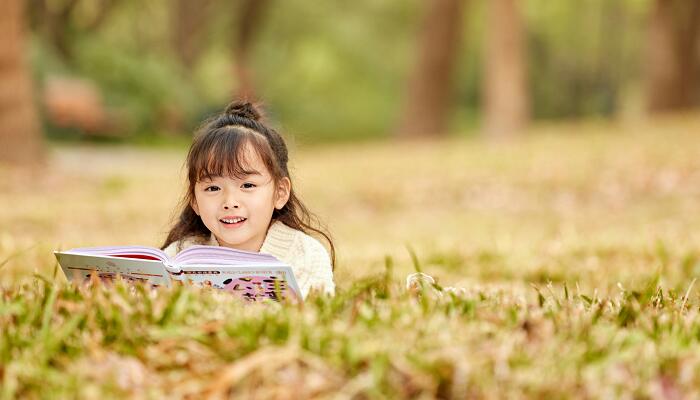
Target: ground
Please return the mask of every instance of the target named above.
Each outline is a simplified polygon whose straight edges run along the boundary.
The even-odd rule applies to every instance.
[[[55,272],[52,250],[90,245],[139,244],[158,246],[164,238],[183,189],[185,149],[145,149],[54,145],[45,170],[31,173],[0,169],[0,280],[3,296],[0,305],[0,380],[4,395],[49,396],[128,394],[138,397],[243,394],[279,397],[285,381],[312,397],[340,393],[345,397],[485,397],[519,395],[567,397],[697,395],[700,331],[697,288],[692,284],[700,272],[700,118],[691,116],[635,123],[587,123],[538,126],[523,140],[496,144],[468,137],[431,141],[364,143],[308,146],[291,143],[294,190],[332,231],[338,254],[335,277],[340,292],[336,299],[315,299],[303,307],[241,308],[216,294],[189,288],[160,293],[70,288]],[[403,279],[417,267],[436,277],[440,285],[465,289],[456,296],[429,288],[414,297],[403,289]]]

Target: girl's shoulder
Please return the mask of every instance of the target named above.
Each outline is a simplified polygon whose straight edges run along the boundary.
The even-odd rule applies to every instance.
[[[297,279],[303,297],[306,297],[310,290],[314,288],[321,290],[325,293],[332,294],[336,291],[333,279],[333,267],[327,250],[318,240],[307,234],[277,221],[270,228],[260,251],[272,255],[291,266]]]
[[[301,231],[288,226],[279,221],[275,221],[270,227],[260,251],[266,253],[271,254],[284,261],[301,257],[306,257],[319,258],[325,260],[330,264],[330,258],[326,249],[317,239]]]

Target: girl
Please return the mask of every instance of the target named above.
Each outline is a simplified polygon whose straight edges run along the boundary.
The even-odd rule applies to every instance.
[[[334,245],[327,233],[311,225],[312,216],[294,193],[288,168],[288,151],[283,138],[274,130],[261,121],[261,113],[251,103],[235,102],[229,105],[224,112],[207,121],[198,132],[187,155],[188,188],[181,204],[181,211],[178,219],[170,231],[162,247],[170,257],[188,247],[197,244],[229,247],[240,250],[268,253],[291,266],[304,298],[313,287],[332,295],[335,289],[331,259],[335,261]],[[308,235],[312,232],[321,235],[329,242],[332,258],[321,243]]]

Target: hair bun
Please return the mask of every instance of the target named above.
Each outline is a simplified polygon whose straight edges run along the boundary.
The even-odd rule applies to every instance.
[[[240,117],[249,119],[255,121],[259,121],[262,117],[261,113],[256,106],[249,102],[243,101],[234,101],[227,106],[224,112],[227,114]]]

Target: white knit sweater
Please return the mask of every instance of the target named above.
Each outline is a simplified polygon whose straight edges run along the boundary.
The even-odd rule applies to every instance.
[[[259,252],[272,255],[291,266],[304,298],[308,295],[311,288],[318,288],[328,294],[334,294],[335,288],[331,263],[328,253],[322,244],[312,237],[300,231],[287,226],[281,222],[276,221],[269,228],[265,239]],[[213,234],[209,238],[189,237],[170,244],[164,251],[169,257],[173,257],[181,251],[193,245],[205,245],[220,246]]]

